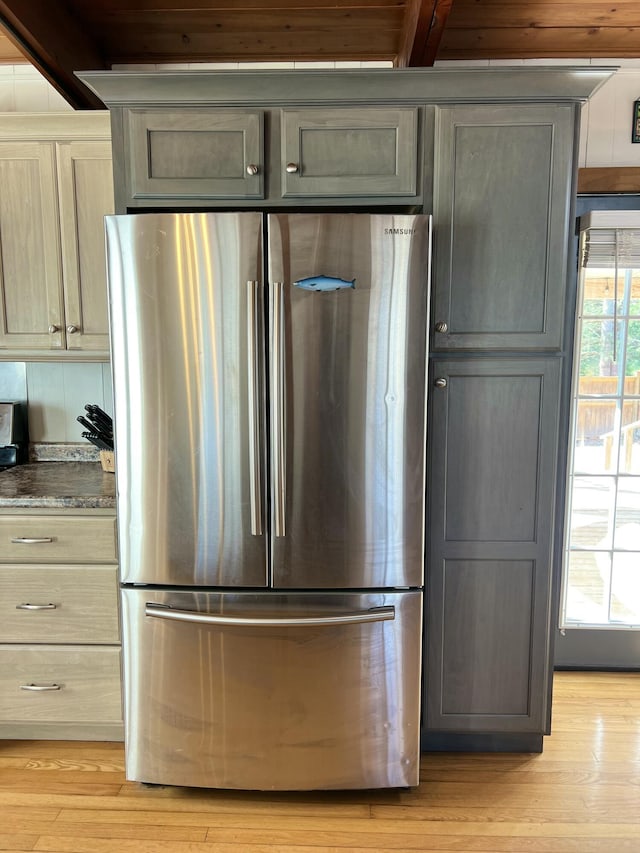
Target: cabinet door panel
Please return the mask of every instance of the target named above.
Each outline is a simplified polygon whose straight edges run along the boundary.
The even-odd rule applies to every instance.
[[[558,349],[561,345],[571,189],[571,154],[573,143],[573,108],[569,106],[487,107],[442,109],[439,113],[436,149],[436,221],[441,223],[436,231],[436,287],[434,297],[434,321],[447,324],[447,332],[434,332],[434,349]]]
[[[450,381],[447,396],[448,415],[446,445],[447,486],[445,508],[445,537],[447,542],[488,541],[531,542],[535,539],[540,430],[539,416],[544,378],[540,375],[500,375],[499,367],[495,375],[457,376]],[[496,414],[508,411],[508,417]],[[468,435],[472,424],[473,436]],[[436,394],[435,405],[440,404]]]
[[[65,288],[65,309],[68,349],[108,352],[109,347],[104,225],[104,216],[113,212],[113,185],[110,144],[101,142],[72,142],[58,144],[57,149],[59,176],[59,200]]]
[[[65,339],[63,326],[62,281],[58,240],[58,214],[56,204],[56,183],[52,145],[33,142],[5,143],[0,144],[0,347],[22,349],[59,349],[64,347]],[[55,326],[57,331],[49,332],[49,326]]]
[[[445,560],[442,567],[443,579],[442,611],[444,620],[442,647],[443,688],[439,712],[446,717],[471,715],[528,716],[530,704],[530,680],[532,599],[535,565],[533,561],[499,560]]]
[[[496,359],[476,357],[468,360],[435,362],[434,375],[447,381],[447,386],[433,390],[431,405],[429,493],[434,496],[430,509],[430,554],[427,591],[426,686],[427,730],[432,731],[485,732],[542,732],[545,724],[549,659],[549,618],[557,444],[560,360],[552,356],[542,359]]]
[[[264,194],[263,115],[261,111],[206,110],[179,110],[173,111],[134,109],[125,113],[129,176],[129,194],[132,199],[151,199],[262,198]]]
[[[417,141],[418,113],[416,108],[397,108],[284,110],[282,117],[282,153],[283,197],[319,196],[415,196],[417,191]]]

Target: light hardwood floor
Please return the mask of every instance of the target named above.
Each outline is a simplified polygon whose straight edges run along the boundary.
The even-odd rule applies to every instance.
[[[40,741],[0,741],[0,850],[99,853],[285,853],[413,851],[483,851],[487,853],[545,853],[640,852],[640,674],[558,673],[555,678],[553,735],[546,739],[542,755],[424,754],[419,788],[409,791],[294,794],[245,793],[173,788],[146,788],[124,780],[122,744]]]

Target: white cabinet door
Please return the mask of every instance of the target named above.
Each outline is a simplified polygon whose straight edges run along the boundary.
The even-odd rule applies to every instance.
[[[73,141],[56,144],[59,185],[60,234],[64,280],[65,319],[67,349],[74,350],[108,352],[109,347],[104,225],[104,216],[114,212],[110,143],[97,141]]]
[[[62,288],[54,149],[50,143],[14,141],[0,144],[0,349],[14,349],[59,350],[65,346]]]

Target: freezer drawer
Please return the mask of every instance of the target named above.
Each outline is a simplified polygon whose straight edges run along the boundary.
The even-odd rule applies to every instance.
[[[420,656],[422,597],[421,591],[372,594],[310,593],[208,593],[124,588],[123,593],[125,714],[128,779],[152,783],[241,789],[290,790],[402,787],[418,784]]]

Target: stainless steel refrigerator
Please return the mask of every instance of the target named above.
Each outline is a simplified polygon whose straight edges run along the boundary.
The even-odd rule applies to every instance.
[[[127,778],[150,783],[244,789],[312,789],[410,786],[418,783],[424,536],[427,330],[431,217],[419,215],[241,213],[164,213],[106,217],[115,416],[118,526],[120,553]]]

